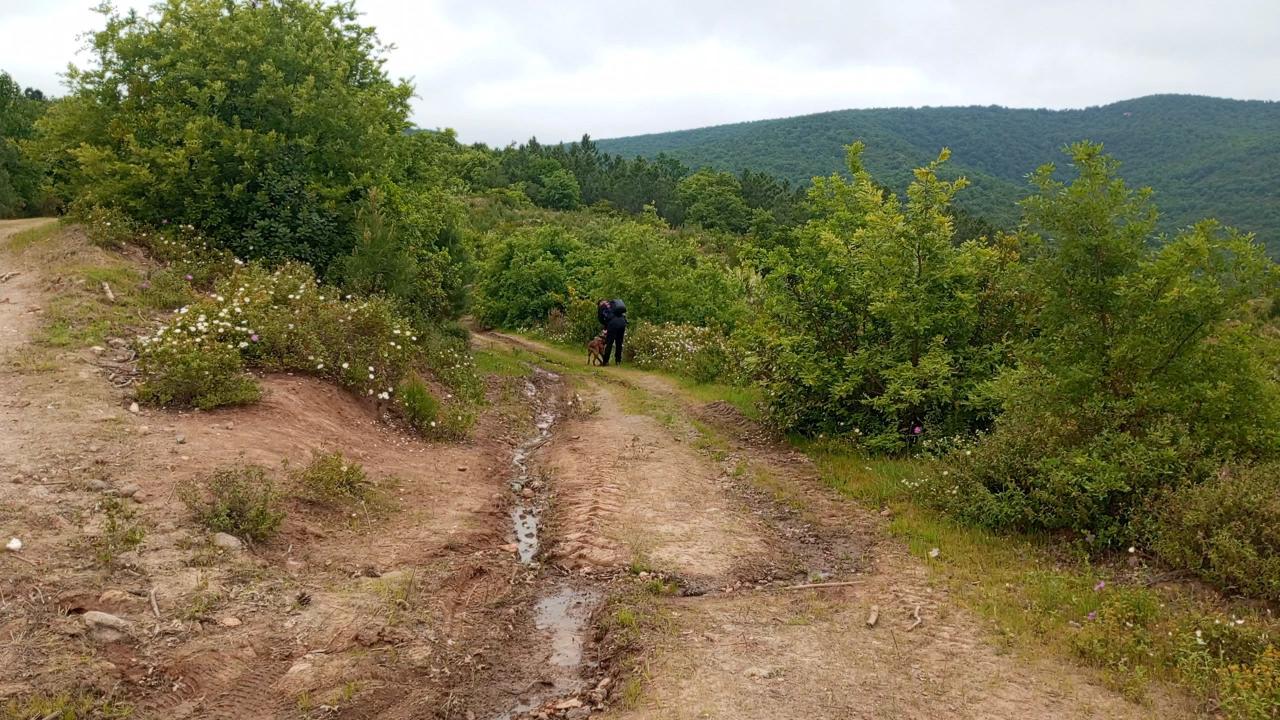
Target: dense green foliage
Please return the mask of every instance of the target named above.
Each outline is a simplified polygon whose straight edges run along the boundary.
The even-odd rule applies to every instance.
[[[1226,468],[1203,483],[1186,486],[1159,496],[1156,503],[1157,521],[1151,542],[1160,557],[1174,566],[1195,571],[1217,584],[1253,596],[1280,601],[1280,494],[1277,490],[1280,466],[1269,463],[1242,469]]]
[[[794,247],[781,249],[770,258],[765,311],[759,326],[760,371],[774,421],[791,430],[863,435],[878,449],[893,450],[920,436],[966,432],[986,424],[986,413],[972,399],[977,384],[992,377],[1004,355],[1003,339],[987,326],[1008,324],[1002,307],[984,303],[999,275],[998,251],[977,242],[957,244],[947,206],[964,183],[942,181],[937,174],[948,154],[918,171],[903,203],[876,185],[861,163],[863,148],[857,143],[847,154],[852,183],[837,175],[815,179],[809,202],[814,218],[795,234]]]
[[[352,247],[352,204],[368,187],[399,174],[393,162],[405,128],[410,87],[387,79],[373,30],[359,25],[355,9],[348,3],[326,5],[305,0],[172,0],[158,5],[152,15],[105,13],[106,26],[92,35],[93,65],[69,73],[70,92],[42,119],[41,155],[61,196],[82,205],[109,205],[142,222],[194,224],[241,257],[301,258],[322,268]]]
[[[1249,323],[1248,302],[1273,286],[1276,268],[1249,239],[1210,222],[1202,222],[1155,250],[1150,242],[1157,218],[1147,192],[1134,192],[1115,176],[1116,164],[1095,145],[1080,143],[1071,149],[1077,177],[1068,185],[1054,179],[1054,166],[1043,166],[1033,177],[1039,193],[1026,201],[1029,245],[1034,247],[1026,275],[1037,301],[1030,321],[1034,330],[990,389],[1001,409],[994,431],[963,464],[960,480],[966,516],[987,525],[1086,531],[1105,545],[1133,536],[1127,524],[1146,501],[1165,488],[1203,481],[1224,462],[1261,460],[1280,451],[1280,400],[1262,337]]]
[[[1159,228],[1168,232],[1208,216],[1259,235],[1275,257],[1280,251],[1280,103],[1230,100],[1181,95],[1157,95],[1081,110],[1062,111],[981,107],[846,110],[795,117],[597,141],[603,151],[628,157],[664,155],[689,165],[735,171],[748,168],[797,182],[843,170],[843,146],[854,139],[866,142],[865,166],[881,181],[898,190],[910,182],[912,169],[927,163],[941,147],[951,147],[955,163],[950,172],[967,177],[973,186],[959,201],[961,207],[1007,226],[1019,217],[1016,201],[1023,196],[1023,177],[1065,145],[1085,138],[1099,143],[1124,164],[1128,177],[1138,184],[1157,188],[1165,216]]]
[[[24,89],[7,73],[0,71],[0,218],[39,214],[53,209],[43,187],[43,169],[29,153],[24,152],[21,144],[34,136],[36,122],[44,113],[48,104],[40,91],[29,88]]]
[[[569,316],[574,340],[585,340],[596,332],[595,299],[625,297],[631,317],[648,322],[686,322],[732,328],[743,313],[743,278],[731,271],[722,257],[704,251],[701,234],[673,231],[657,224],[589,213],[569,214],[552,218],[533,212],[489,230],[478,240],[481,266],[475,301],[476,316],[487,325],[514,328],[533,328],[555,318]]]

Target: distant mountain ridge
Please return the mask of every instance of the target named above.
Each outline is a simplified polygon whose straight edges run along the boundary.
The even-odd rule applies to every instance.
[[[1014,109],[996,106],[940,107],[846,110],[596,141],[602,151],[626,156],[668,154],[692,166],[736,170],[751,168],[800,182],[844,170],[844,146],[859,138],[867,144],[864,162],[877,179],[895,188],[906,187],[912,169],[930,161],[944,145],[952,150],[951,175],[965,174],[973,183],[960,196],[959,204],[1000,224],[1011,224],[1019,217],[1015,202],[1028,193],[1026,175],[1045,162],[1065,163],[1060,148],[1081,138],[1103,143],[1107,151],[1122,162],[1121,174],[1133,186],[1153,186],[1164,229],[1171,230],[1209,216],[1256,234],[1280,258],[1280,102],[1232,100],[1190,95],[1155,95],[1079,110]]]

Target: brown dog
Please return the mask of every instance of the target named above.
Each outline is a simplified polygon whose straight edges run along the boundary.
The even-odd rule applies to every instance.
[[[603,361],[603,355],[605,348],[605,333],[602,332],[587,344],[587,356],[589,365],[601,365]]]

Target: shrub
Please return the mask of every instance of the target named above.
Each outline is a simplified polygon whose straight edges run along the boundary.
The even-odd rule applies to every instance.
[[[426,383],[419,376],[411,375],[402,382],[398,390],[397,395],[407,419],[414,427],[423,432],[434,432],[438,425],[438,420],[440,413],[440,403],[432,394]]]
[[[1005,304],[984,302],[1001,288],[1003,263],[1000,251],[973,242],[958,244],[950,217],[952,198],[966,182],[941,180],[938,173],[949,154],[944,150],[936,161],[917,171],[903,201],[881,189],[861,164],[861,143],[849,147],[848,161],[852,182],[838,176],[815,179],[808,198],[815,218],[796,231],[793,243],[770,254],[765,297],[756,323],[758,370],[771,420],[783,429],[811,434],[844,435],[858,431],[880,450],[900,450],[907,444],[909,428],[919,427],[941,436],[981,429],[990,423],[990,410],[970,401],[977,388],[992,377],[1005,352],[1005,338],[992,328],[1000,325]]]
[[[122,553],[134,550],[141,544],[145,537],[145,529],[133,521],[136,513],[116,498],[108,497],[103,500],[100,506],[104,518],[102,532],[90,541],[96,561],[102,566],[111,567],[115,565],[116,558]]]
[[[263,468],[251,465],[224,467],[200,480],[183,483],[178,489],[179,497],[189,510],[195,520],[213,532],[224,532],[258,541],[269,539],[277,532],[286,513],[279,507],[279,496]]]
[[[69,94],[42,117],[38,156],[51,167],[54,184],[63,195],[119,209],[144,222],[159,224],[162,220],[199,225],[242,257],[295,258],[323,265],[352,246],[347,200],[387,171],[406,126],[411,86],[388,79],[375,32],[361,23],[351,3],[190,0],[177,4],[157,4],[148,12],[122,14],[104,4],[105,24],[91,36],[94,64],[69,73]]]
[[[203,408],[254,401],[258,391],[242,370],[245,366],[310,374],[335,381],[361,396],[400,401],[397,387],[410,371],[427,370],[447,389],[449,432],[464,433],[474,418],[469,405],[479,402],[484,391],[463,342],[442,332],[421,333],[398,313],[396,303],[390,299],[342,297],[337,289],[320,284],[307,266],[290,262],[273,271],[252,263],[215,282],[213,292],[178,310],[170,323],[140,341],[140,366],[144,377],[139,394],[142,399],[162,404],[192,405]]]
[[[637,366],[661,369],[688,376],[699,382],[710,382],[720,379],[739,380],[731,359],[742,354],[731,346],[730,339],[716,329],[686,324],[647,324],[639,324],[626,338],[626,350]]]
[[[1206,220],[1164,243],[1154,242],[1156,215],[1148,190],[1132,192],[1115,176],[1116,164],[1096,145],[1081,143],[1070,149],[1079,176],[1068,185],[1056,180],[1052,164],[1041,168],[1032,177],[1040,192],[1025,202],[1029,227],[1044,234],[1027,236],[1025,245],[1035,251],[1026,275],[1039,300],[1033,319],[1036,331],[1018,351],[1018,361],[982,389],[1002,410],[994,430],[970,460],[959,463],[962,476],[975,487],[975,518],[990,526],[1078,531],[1107,546],[1132,538],[1131,521],[1165,488],[1200,482],[1222,462],[1267,458],[1280,449],[1280,390],[1270,377],[1268,341],[1250,326],[1248,304],[1273,284],[1274,266],[1250,238]]]
[[[1238,720],[1275,720],[1280,717],[1280,648],[1268,647],[1255,664],[1236,664],[1219,670],[1220,687],[1219,692],[1220,707],[1228,717]]]
[[[1163,493],[1154,504],[1155,521],[1151,547],[1165,561],[1176,567],[1188,569],[1216,584],[1252,596],[1274,601],[1280,600],[1280,465],[1270,463],[1251,467],[1224,470],[1213,478]]]
[[[306,497],[319,502],[334,503],[351,500],[363,501],[370,490],[370,484],[363,468],[360,464],[345,458],[340,451],[329,453],[314,452],[310,464],[295,473],[295,478],[300,484]]]
[[[235,348],[196,338],[182,338],[177,341],[148,346],[140,355],[139,368],[143,376],[137,394],[139,400],[156,404],[199,408],[207,411],[216,407],[248,404],[258,401],[261,392],[256,380],[245,372],[241,355]]]

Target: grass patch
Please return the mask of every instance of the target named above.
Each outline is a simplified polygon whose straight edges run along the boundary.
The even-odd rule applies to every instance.
[[[107,568],[115,568],[118,557],[123,553],[136,550],[142,543],[145,537],[145,529],[135,521],[135,512],[117,498],[109,497],[102,500],[100,507],[103,517],[103,525],[101,533],[90,539],[89,543],[95,559],[100,566]]]
[[[307,499],[326,504],[342,504],[350,502],[364,503],[372,494],[372,486],[362,466],[357,462],[345,458],[340,451],[329,453],[313,452],[312,461],[292,474],[294,479],[300,486],[303,494]]]
[[[21,252],[32,246],[46,241],[62,229],[62,222],[52,221],[19,232],[12,235],[9,240],[8,247],[15,252]]]
[[[50,694],[42,693],[7,700],[0,708],[0,720],[30,720],[31,718],[61,720],[115,720],[132,717],[132,707],[85,691]]]
[[[1151,680],[1169,681],[1187,690],[1207,708],[1220,706],[1232,720],[1274,719],[1277,715],[1257,714],[1257,708],[1269,705],[1280,682],[1277,665],[1267,661],[1280,641],[1280,625],[1260,608],[1183,588],[1142,584],[1142,570],[1088,556],[1082,547],[1058,544],[1051,537],[994,533],[960,523],[913,500],[909,483],[923,474],[941,471],[930,461],[871,459],[825,444],[801,444],[814,459],[824,481],[853,500],[871,508],[890,508],[889,532],[904,541],[912,554],[921,559],[964,605],[989,621],[1002,645],[1032,651],[1044,649],[1074,657],[1083,664],[1098,669],[1107,684],[1131,698],[1141,700]]]
[[[509,352],[494,348],[477,349],[473,354],[477,371],[487,375],[495,375],[505,377],[525,377],[529,375],[530,371],[525,361],[521,359],[521,355],[531,356],[527,353],[515,350]]]

